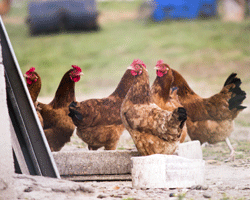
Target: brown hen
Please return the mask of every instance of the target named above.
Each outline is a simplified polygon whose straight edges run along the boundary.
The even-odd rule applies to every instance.
[[[177,108],[182,106],[179,101],[177,93],[177,90],[171,90],[172,84],[174,80],[174,79],[171,68],[166,64],[165,65],[161,59],[157,63],[156,68],[155,66],[157,76],[151,88],[152,96],[154,101],[160,108],[171,112]],[[183,129],[182,128],[182,133],[180,141],[181,143],[184,142],[185,138],[187,134],[187,127],[185,122]]]
[[[173,87],[177,87],[178,89],[177,93],[179,98],[180,103],[182,104],[187,111],[188,116],[187,121],[187,127],[189,136],[193,140],[198,140],[202,143],[207,142],[213,144],[221,141],[225,141],[229,147],[231,152],[229,160],[234,160],[234,150],[228,138],[233,130],[234,128],[234,120],[241,111],[246,107],[241,105],[243,101],[246,97],[246,93],[240,89],[241,81],[240,79],[236,77],[237,73],[232,73],[227,79],[221,91],[214,95],[209,98],[203,98],[197,95],[190,87],[182,75],[175,70],[172,69],[174,78]]]
[[[71,102],[76,100],[75,95],[75,82],[78,82],[80,80],[80,76],[83,75],[81,68],[72,64],[72,69],[71,69],[65,73],[59,85],[54,98],[49,104],[44,104],[39,102],[39,107],[41,107],[41,114],[44,120],[44,131],[50,147],[52,151],[58,151],[68,142],[69,142],[75,128],[75,127],[70,117],[68,116],[69,112],[68,107]]]
[[[183,127],[186,120],[186,112],[183,107],[179,107],[171,112],[166,110],[162,109],[155,104],[151,95],[148,73],[145,67],[140,64],[132,64],[129,68],[131,71],[131,73],[134,77],[134,81],[123,102],[121,108],[121,118],[123,123],[130,134],[135,144],[137,149],[141,155],[162,154],[173,154],[178,146],[180,141],[181,136]]]
[[[41,77],[37,74],[39,73],[35,72],[35,68],[33,67],[31,67],[24,75],[24,76],[26,79],[28,89],[32,100],[34,105],[37,112],[38,117],[43,128],[44,124],[43,123],[43,119],[40,113],[40,108],[36,105],[38,105],[37,98],[40,92],[41,88]]]

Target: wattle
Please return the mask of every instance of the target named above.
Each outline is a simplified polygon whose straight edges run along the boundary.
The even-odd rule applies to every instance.
[[[161,71],[157,70],[157,72],[156,72],[158,77],[161,77],[165,74]]]
[[[28,79],[27,78],[27,83],[30,84],[32,84],[32,80]]]
[[[74,82],[78,82],[80,80],[80,76],[77,76],[72,79]]]
[[[136,72],[132,70],[131,69],[131,74],[134,76],[138,75],[137,74],[137,72]]]

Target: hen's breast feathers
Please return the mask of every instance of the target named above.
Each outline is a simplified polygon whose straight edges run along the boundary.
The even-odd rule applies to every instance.
[[[35,84],[32,84],[28,85],[28,87],[33,103],[35,104],[37,100],[37,98],[40,92],[41,88],[41,84],[39,85],[38,86],[35,82]]]
[[[136,130],[140,132],[144,132],[152,134],[166,141],[171,141],[176,140],[180,137],[181,133],[179,129],[181,122],[186,120],[186,114],[184,111],[182,120],[179,109],[177,109],[173,112],[171,112],[164,110],[160,109],[155,103],[148,105],[143,104],[130,106],[125,112],[124,110],[124,115],[127,122],[131,129]]]

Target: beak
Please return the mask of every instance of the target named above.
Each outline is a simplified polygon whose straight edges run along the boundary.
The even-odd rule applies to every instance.
[[[26,79],[28,76],[27,74],[23,74],[23,75]]]
[[[155,66],[154,69],[159,70],[159,67]]]
[[[134,67],[131,66],[127,67],[127,69],[132,70],[133,68]]]
[[[85,74],[82,72],[81,72],[77,75],[82,76]]]

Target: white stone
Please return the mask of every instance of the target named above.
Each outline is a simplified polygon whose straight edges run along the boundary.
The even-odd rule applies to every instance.
[[[180,144],[177,150],[177,155],[183,157],[191,159],[203,159],[202,149],[201,146],[200,141],[196,140],[194,141],[193,141],[182,143]]]
[[[153,154],[155,155],[136,157],[132,157],[132,186],[137,189],[142,188],[183,188],[190,187],[194,185],[200,185],[204,184],[205,161],[198,159],[191,159],[185,158],[178,156],[173,155]]]

